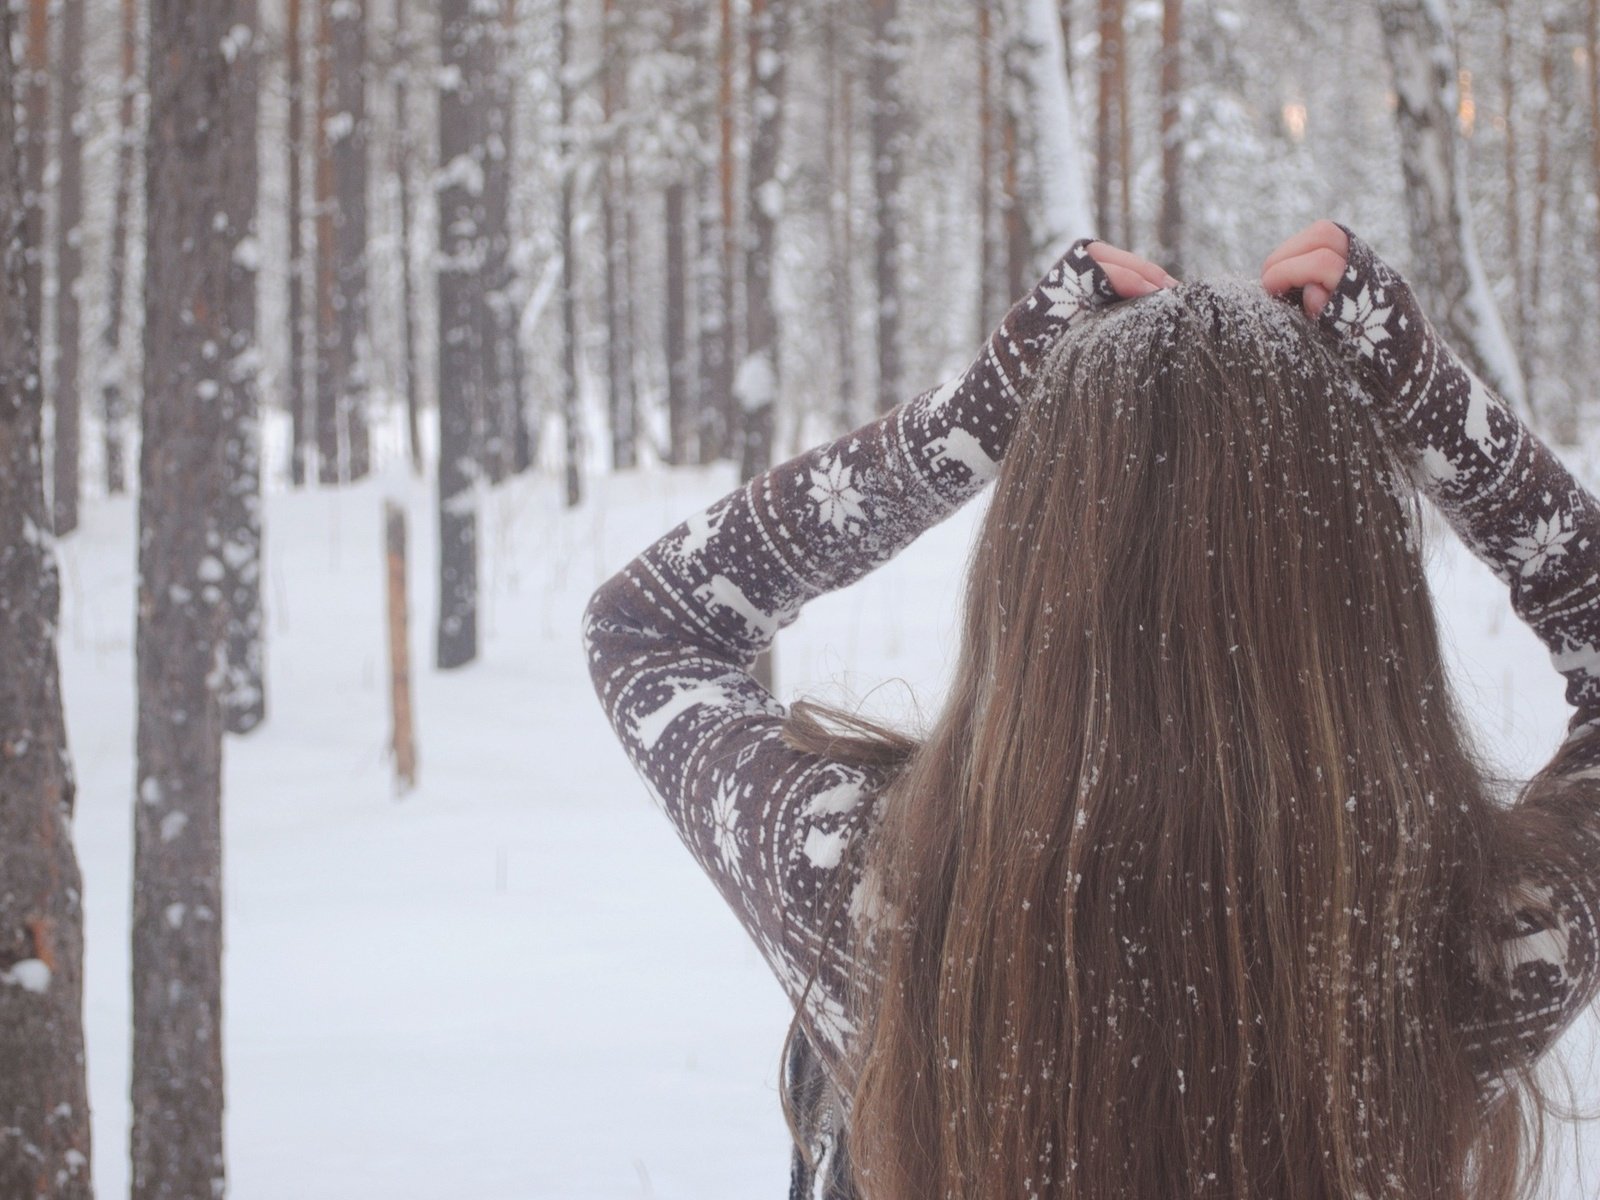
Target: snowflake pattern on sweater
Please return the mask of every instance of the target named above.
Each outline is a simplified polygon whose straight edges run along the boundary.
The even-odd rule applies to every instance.
[[[1076,317],[1119,299],[1082,239],[1012,308],[967,370],[852,432],[768,470],[675,527],[600,586],[584,614],[583,635],[593,682],[606,714],[649,791],[751,936],[799,1012],[804,1030],[785,1086],[815,1095],[841,1076],[854,1032],[844,1004],[848,966],[841,957],[848,913],[868,902],[859,879],[837,879],[849,846],[869,828],[877,813],[875,781],[857,767],[787,747],[780,735],[787,710],[749,672],[758,655],[813,597],[844,587],[880,566],[979,492],[998,470],[1031,374]],[[1351,234],[1350,267],[1320,318],[1415,453],[1413,477],[1510,589],[1515,610],[1549,645],[1577,711],[1568,741],[1576,785],[1600,788],[1600,736],[1586,740],[1600,713],[1600,508],[1557,461],[1433,334],[1404,281]],[[1514,984],[1510,994],[1485,992],[1469,1031],[1486,1056],[1509,1041],[1531,1056],[1546,1048],[1596,991],[1600,872],[1600,818],[1574,831],[1571,862],[1543,866],[1512,895],[1502,939]],[[842,1195],[845,1156],[834,1131],[848,1119],[823,1107],[813,1128],[830,1169],[826,1195]],[[845,914],[827,907],[841,882],[852,891]],[[1484,1076],[1486,1104],[1498,1095],[1498,1082]]]

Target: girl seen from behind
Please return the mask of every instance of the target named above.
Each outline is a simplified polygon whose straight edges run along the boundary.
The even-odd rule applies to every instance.
[[[584,629],[596,688],[624,748],[797,1004],[784,1075],[801,1188],[834,1197],[1386,1197],[1500,1200],[1532,1178],[1546,1102],[1532,1066],[1600,988],[1595,913],[1600,881],[1600,507],[1433,333],[1405,282],[1344,227],[1322,221],[1279,248],[1257,285],[1178,282],[1131,254],[1081,240],[1009,314],[966,373],[852,433],[764,473],[667,534],[596,591]],[[747,673],[756,655],[807,601],[879,566],[993,480],[995,488],[972,550],[952,688],[931,728],[916,738],[802,702],[786,710]],[[1514,609],[1549,644],[1576,711],[1561,752],[1507,809],[1474,757],[1446,679],[1418,538],[1420,492],[1509,586]]]

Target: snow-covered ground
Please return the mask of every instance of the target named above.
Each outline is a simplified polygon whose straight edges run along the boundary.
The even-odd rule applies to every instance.
[[[655,537],[735,485],[731,467],[593,480],[587,503],[568,513],[551,478],[515,481],[483,502],[481,659],[454,673],[432,669],[435,551],[432,485],[394,470],[350,489],[271,494],[267,503],[268,723],[225,747],[227,1155],[234,1200],[619,1200],[638,1197],[733,1200],[785,1195],[789,1151],[775,1084],[788,1009],[776,983],[636,779],[602,718],[581,657],[578,618],[592,588]],[[62,543],[64,685],[78,785],[77,839],[85,877],[88,945],[86,997],[97,1182],[101,1196],[126,1195],[129,904],[133,767],[134,506],[129,499],[88,503],[82,530]],[[856,588],[816,601],[778,643],[779,693],[860,697],[879,715],[936,708],[952,648],[956,593],[980,500]],[[1513,617],[1499,583],[1448,539],[1437,540],[1432,562],[1462,692],[1483,736],[1509,771],[1529,773],[1555,748],[1569,711],[1543,648]],[[421,786],[397,799],[388,762],[380,520],[388,495],[410,510],[412,630]],[[1558,1195],[1593,1195],[1595,1163],[1586,1148],[1584,1183],[1569,1162]],[[1581,1080],[1591,1030],[1585,1020],[1564,1043]]]

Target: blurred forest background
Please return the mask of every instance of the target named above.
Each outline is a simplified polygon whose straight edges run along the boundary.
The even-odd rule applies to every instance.
[[[436,0],[10,0],[0,8],[0,676],[0,1048],[0,1196],[89,1196],[81,998],[82,915],[69,825],[75,789],[58,684],[56,548],[104,498],[138,496],[136,847],[132,917],[132,1176],[135,1197],[212,1195],[221,1185],[221,742],[266,720],[260,554],[264,494],[347,487],[395,463],[436,489],[432,670],[451,670],[479,658],[479,506],[516,476],[550,475],[574,508],[611,474],[732,462],[741,479],[890,408],[962,366],[1011,303],[1073,238],[1091,234],[1150,257],[1181,277],[1256,270],[1274,244],[1315,217],[1344,220],[1415,281],[1435,322],[1503,396],[1559,446],[1586,444],[1600,356],[1600,0]],[[396,769],[409,771],[408,655],[401,635],[391,657]],[[394,514],[391,570],[404,561],[405,525]],[[389,614],[404,629],[403,566]]]

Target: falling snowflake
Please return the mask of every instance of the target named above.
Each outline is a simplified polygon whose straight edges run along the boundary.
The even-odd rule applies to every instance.
[[[865,498],[852,484],[852,469],[836,458],[830,459],[824,458],[820,464],[821,470],[813,468],[810,472],[812,483],[808,496],[818,504],[818,520],[823,524],[832,524],[835,529],[842,530],[847,520],[853,518],[864,522],[867,518],[860,502]]]
[[[1375,358],[1379,345],[1390,338],[1387,322],[1393,310],[1393,305],[1380,306],[1381,296],[1369,285],[1364,285],[1354,298],[1343,297],[1337,321],[1346,327],[1350,335],[1358,339],[1360,353],[1367,358]]]
[[[1521,574],[1525,577],[1533,575],[1550,560],[1565,554],[1565,546],[1576,534],[1568,515],[1557,509],[1549,517],[1537,519],[1530,535],[1513,538],[1509,552],[1522,561]]]

